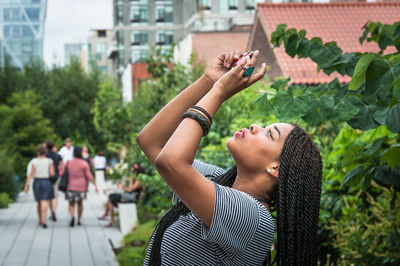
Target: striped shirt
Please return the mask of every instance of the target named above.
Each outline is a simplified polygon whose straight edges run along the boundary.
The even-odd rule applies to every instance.
[[[275,227],[273,219],[268,209],[253,197],[245,192],[215,184],[215,196],[214,211],[211,226],[207,227],[192,213],[182,216],[165,231],[160,250],[162,265],[260,265],[264,262],[271,247],[273,240]],[[195,161],[193,165],[203,175],[212,179],[226,171],[213,165]],[[149,259],[153,238],[149,244],[149,249],[143,265],[149,265]],[[179,200],[174,196],[174,204]]]

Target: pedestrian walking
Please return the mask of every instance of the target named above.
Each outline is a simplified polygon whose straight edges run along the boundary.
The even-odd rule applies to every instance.
[[[74,147],[72,146],[72,142],[70,138],[66,138],[64,143],[65,145],[60,149],[59,153],[61,156],[64,163],[65,163],[73,158],[73,153]]]
[[[60,178],[59,171],[60,163],[63,164],[62,157],[57,153],[57,149],[53,141],[48,141],[47,143],[46,141],[46,146],[47,150],[46,157],[52,159],[53,161],[55,175],[54,176],[51,180],[53,184],[54,196],[50,203],[51,217],[51,218],[54,222],[57,220],[55,211],[57,207],[58,201],[58,187],[60,180],[59,176]]]
[[[34,197],[37,203],[37,211],[39,220],[39,224],[44,228],[47,228],[46,220],[47,210],[48,204],[50,200],[54,198],[54,194],[53,185],[50,179],[52,177],[55,175],[53,161],[49,158],[46,157],[46,152],[44,147],[41,145],[36,149],[37,157],[32,160],[30,173],[26,181],[24,192],[28,192],[31,179],[34,178],[33,189]]]
[[[85,144],[82,148],[82,157],[89,165],[89,167],[93,167],[94,169],[94,165],[92,156],[91,156],[89,147],[86,145]]]
[[[95,179],[100,191],[102,191],[104,194],[105,192],[106,187],[105,182],[105,172],[107,168],[107,160],[105,156],[104,157],[104,153],[101,149],[93,159],[94,169],[95,167]]]
[[[83,210],[83,200],[86,199],[86,195],[88,188],[88,181],[92,182],[95,188],[96,192],[98,192],[97,186],[90,171],[89,166],[86,161],[82,159],[81,148],[76,146],[74,149],[73,158],[66,163],[64,171],[67,170],[68,174],[68,182],[66,194],[66,198],[69,202],[69,210],[71,218],[70,222],[70,226],[74,228],[75,222],[75,205],[77,205],[78,212],[77,225],[81,225],[81,221]]]

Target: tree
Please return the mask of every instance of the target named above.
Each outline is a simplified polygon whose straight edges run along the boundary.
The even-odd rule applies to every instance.
[[[47,140],[54,139],[55,135],[53,129],[50,124],[50,120],[43,117],[43,112],[42,112],[38,95],[29,89],[29,91],[15,92],[8,98],[8,104],[0,104],[0,147],[6,150],[15,156],[15,164],[16,168],[14,173],[22,177],[25,176],[27,163],[33,156],[34,158],[37,146]]]

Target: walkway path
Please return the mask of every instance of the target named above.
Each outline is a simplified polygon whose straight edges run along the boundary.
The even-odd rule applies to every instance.
[[[110,266],[118,265],[114,258],[108,239],[112,240],[115,246],[119,246],[122,236],[118,228],[105,228],[106,221],[100,221],[96,218],[101,215],[104,210],[104,205],[106,201],[106,196],[89,191],[87,199],[84,203],[84,209],[82,221],[82,226],[69,227],[69,216],[67,203],[64,198],[64,194],[60,193],[59,205],[57,211],[57,222],[47,221],[48,228],[44,229],[38,226],[38,220],[36,210],[36,205],[32,195],[27,195],[18,199],[16,203],[11,204],[8,209],[0,209],[0,265],[9,266],[20,266],[24,265],[41,266],[51,266],[55,265],[60,266]]]

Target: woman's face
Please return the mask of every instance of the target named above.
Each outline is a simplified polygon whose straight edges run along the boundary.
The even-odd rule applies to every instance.
[[[279,162],[280,155],[283,148],[284,143],[287,136],[293,128],[292,125],[284,123],[277,123],[262,127],[254,124],[248,129],[244,128],[239,132],[235,132],[234,136],[227,141],[227,146],[235,161],[238,167],[253,172],[265,171],[269,167]]]
[[[85,153],[89,152],[88,151],[88,148],[85,146],[82,147],[82,152]]]

